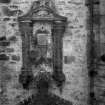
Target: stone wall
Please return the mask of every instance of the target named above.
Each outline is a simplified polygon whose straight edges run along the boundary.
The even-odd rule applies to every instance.
[[[58,90],[55,89],[53,92],[58,95],[66,99],[71,101],[76,105],[88,105],[89,82],[87,66],[87,33],[86,26],[87,14],[88,10],[86,6],[85,5],[85,0],[55,0],[55,5],[57,10],[60,15],[65,16],[68,18],[68,22],[65,34],[63,40],[63,70],[66,76],[66,81],[65,85],[63,89],[63,93],[61,95]],[[21,84],[18,83],[18,75],[19,75],[22,64],[22,42],[20,34],[18,27],[17,16],[25,14],[29,10],[31,5],[34,0],[13,0],[9,3],[7,3],[10,1],[6,0],[9,1],[6,3],[0,3],[0,32],[0,66],[0,83],[1,89],[0,87],[1,95],[1,100],[2,100],[0,104],[3,105],[14,105],[20,100],[24,99],[24,96],[28,97],[27,96],[32,93],[29,91],[23,90]],[[10,103],[5,103],[5,102],[9,102]]]
[[[105,80],[104,76],[105,78],[105,63],[104,59],[105,51],[105,32],[104,34],[105,28],[105,1],[103,0],[96,0],[100,3],[98,4],[97,5],[95,11],[97,12],[94,12],[98,14],[94,16],[96,17],[96,16],[99,18],[95,18],[94,25],[94,31],[96,39],[95,42],[98,49],[98,52],[96,49],[96,66],[94,70],[95,70],[95,74],[97,75],[94,75],[94,103],[97,105],[104,105],[105,103]]]

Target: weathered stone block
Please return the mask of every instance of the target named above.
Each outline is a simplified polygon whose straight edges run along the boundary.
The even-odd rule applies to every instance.
[[[6,37],[4,36],[2,37],[0,37],[0,41],[5,41],[6,39]]]
[[[5,22],[10,20],[10,18],[9,17],[5,17],[4,19],[3,17],[3,21],[5,21]]]
[[[10,42],[6,41],[0,41],[0,46],[5,46],[3,47],[8,46],[10,45]]]
[[[8,39],[8,40],[12,42],[16,42],[17,40],[16,36],[13,36]]]
[[[103,0],[99,0],[100,2],[100,13],[101,15],[105,15],[105,1]]]
[[[14,55],[12,55],[12,60],[16,61],[20,61],[20,56]]]
[[[5,54],[0,54],[0,60],[3,60],[8,61],[9,60],[9,56],[8,56]]]
[[[10,3],[11,0],[0,0],[0,3]]]
[[[0,53],[4,53],[5,51],[5,49],[4,48],[0,48]]]
[[[7,48],[6,47],[5,52],[10,53],[14,52],[14,48]]]
[[[64,60],[65,64],[70,64],[74,62],[75,62],[75,56],[64,56]]]

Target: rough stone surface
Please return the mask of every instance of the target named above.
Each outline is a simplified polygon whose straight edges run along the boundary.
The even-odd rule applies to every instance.
[[[96,39],[95,42],[98,49],[97,51],[96,49],[96,52],[98,56],[96,58],[96,65],[95,70],[97,73],[98,74],[94,76],[94,90],[95,100],[94,102],[98,105],[104,105],[105,103],[104,99],[105,101],[105,63],[104,58],[101,57],[104,57],[105,51],[105,1],[103,0],[97,0],[100,2],[98,6],[97,7],[97,11],[99,11],[97,15],[99,17],[99,21],[98,19],[97,24],[94,25],[94,31]]]
[[[86,24],[87,8],[85,5],[85,0],[54,0],[57,11],[60,15],[66,16],[68,18],[68,22],[66,31],[63,40],[63,58],[66,56],[72,58],[70,62],[70,63],[65,64],[65,62],[63,62],[63,70],[66,76],[66,81],[65,85],[63,89],[63,93],[61,95],[59,92],[55,87],[53,91],[52,92],[65,99],[69,100],[74,103],[72,104],[75,105],[88,105],[88,100],[89,82],[87,66],[87,56],[86,58],[87,52],[86,53],[87,49],[86,50],[87,42],[87,35]],[[4,89],[5,96],[1,94],[1,97],[5,97],[5,99],[10,104],[5,103],[1,101],[0,102],[2,102],[2,105],[15,105],[19,100],[23,100],[26,97],[31,94],[31,90],[27,91],[23,90],[21,84],[18,83],[18,76],[20,72],[22,64],[22,42],[18,26],[17,18],[18,14],[15,14],[11,11],[17,9],[11,5],[19,6],[18,7],[19,10],[21,10],[23,14],[27,13],[30,8],[31,5],[34,0],[11,0],[10,4],[1,3],[0,6],[1,10],[0,11],[1,18],[0,19],[0,37],[6,36],[5,37],[10,40],[13,36],[15,37],[16,35],[16,39],[17,40],[12,43],[10,43],[10,47],[14,49],[14,51],[9,52],[5,52],[10,56],[10,60],[5,62],[0,62],[0,70],[0,74],[3,78],[0,79],[0,87],[1,93]],[[16,62],[13,62],[11,58],[12,55],[16,55],[20,56],[20,60]],[[9,16],[2,12],[5,12],[3,8],[4,7],[11,9],[10,13],[13,16]],[[4,79],[5,75],[8,75],[9,80],[8,78]],[[5,71],[3,71],[4,67],[6,67]]]

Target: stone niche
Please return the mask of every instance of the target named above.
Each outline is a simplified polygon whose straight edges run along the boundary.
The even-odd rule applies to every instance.
[[[62,74],[63,74],[62,65],[62,38],[66,27],[67,19],[66,17],[61,16],[55,11],[55,7],[52,1],[48,0],[38,0],[40,1],[35,1],[32,6],[28,13],[18,18],[19,24],[19,28],[21,33],[22,41],[22,54],[23,60],[22,71],[26,72],[25,75],[30,75],[28,74],[35,75],[38,71],[38,69],[39,65],[44,64],[48,66],[49,67],[48,70],[52,69],[51,70],[52,74],[56,76],[54,77],[58,77],[60,78],[55,80],[59,80],[61,83],[62,77],[58,76]],[[47,70],[46,68],[45,70]]]

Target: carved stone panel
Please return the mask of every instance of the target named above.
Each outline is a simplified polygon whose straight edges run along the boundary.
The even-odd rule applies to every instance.
[[[66,24],[67,19],[65,17],[61,16],[54,11],[51,3],[47,2],[47,0],[41,1],[43,0],[39,0],[39,5],[38,2],[34,2],[31,9],[30,10],[27,14],[23,16],[18,18],[22,37],[23,51],[22,49],[23,57],[23,66],[24,70],[28,71],[33,72],[33,71],[38,72],[38,67],[43,68],[45,69],[43,70],[50,71],[47,69],[51,69],[51,71],[53,74],[54,79],[57,79],[55,80],[61,82],[63,81],[60,76],[62,73],[63,75],[62,68],[62,39],[64,32]],[[57,76],[54,76],[55,75]]]

